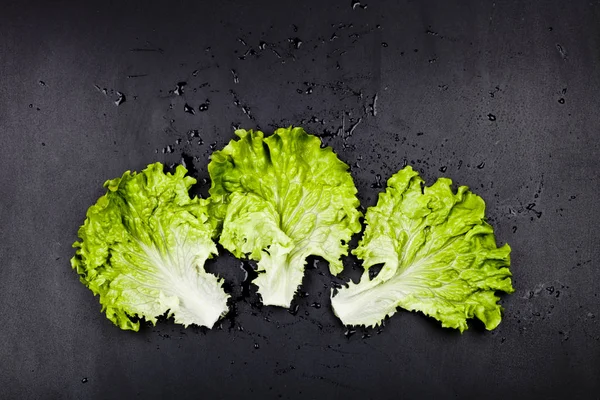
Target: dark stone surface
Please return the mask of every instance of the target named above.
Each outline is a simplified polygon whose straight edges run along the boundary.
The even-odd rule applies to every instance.
[[[119,2],[3,2],[0,18],[0,352],[0,397],[8,399],[212,398],[434,398],[596,398],[600,392],[600,312],[598,292],[599,197],[600,1],[490,2],[369,1],[353,8],[350,1],[320,1],[192,2],[174,5]],[[326,263],[306,273],[305,288],[310,296],[298,300],[298,315],[274,308],[254,309],[247,300],[238,301],[235,321],[224,320],[222,330],[182,329],[168,320],[134,333],[120,331],[101,314],[99,304],[70,268],[71,246],[88,207],[102,194],[102,183],[128,169],[137,170],[154,161],[179,162],[182,152],[193,159],[199,180],[205,179],[209,153],[233,138],[232,125],[271,131],[279,125],[300,125],[323,138],[350,165],[364,206],[373,205],[379,189],[371,187],[380,173],[383,182],[406,161],[420,170],[429,183],[442,174],[484,196],[499,243],[511,243],[515,293],[504,297],[505,318],[497,330],[487,333],[475,322],[464,335],[440,327],[438,323],[419,314],[399,311],[381,331],[364,338],[361,329],[349,339],[329,308]],[[213,260],[208,268],[230,278],[232,290],[237,292],[244,273],[230,255]],[[189,129],[198,129],[204,144],[184,141]],[[181,97],[172,92],[178,82],[188,82]],[[346,268],[359,270],[351,258]],[[126,101],[117,107],[118,91]],[[174,153],[161,152],[169,144]],[[185,113],[185,103],[196,111]]]

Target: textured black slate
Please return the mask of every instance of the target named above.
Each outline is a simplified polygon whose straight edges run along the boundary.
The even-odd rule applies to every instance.
[[[3,2],[0,19],[0,397],[8,399],[217,398],[599,398],[600,336],[598,221],[599,173],[600,1],[489,2],[368,1],[352,6],[352,1],[188,2]],[[407,162],[421,171],[429,183],[444,175],[484,196],[499,243],[511,243],[515,293],[504,297],[505,319],[496,331],[486,332],[476,323],[462,336],[419,314],[398,311],[381,332],[359,330],[348,338],[329,308],[327,265],[323,262],[308,270],[297,316],[281,309],[253,307],[252,295],[237,302],[237,316],[223,321],[221,330],[182,329],[168,320],[135,333],[119,331],[99,311],[99,304],[70,268],[71,246],[87,209],[102,193],[102,183],[128,169],[137,170],[154,161],[179,162],[183,153],[202,183],[210,153],[233,138],[233,126],[267,130],[297,124],[322,137],[351,167],[364,207],[376,203],[378,174],[383,182]],[[209,263],[209,269],[229,278],[234,295],[240,295],[243,276],[239,261],[225,255]],[[349,257],[345,265],[357,276],[360,267]],[[191,129],[198,129],[201,139],[186,142]],[[187,82],[180,96],[174,93],[178,82]],[[206,194],[206,182],[197,189]]]

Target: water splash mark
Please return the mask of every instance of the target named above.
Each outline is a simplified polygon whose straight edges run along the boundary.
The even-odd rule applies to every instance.
[[[114,102],[114,103],[117,107],[126,102],[126,98],[125,94],[119,91],[117,91],[116,94],[117,94],[117,98]]]
[[[275,55],[278,59],[281,59],[282,57],[280,53],[276,50],[273,48],[271,48],[271,50]]]
[[[184,106],[184,112],[188,113],[189,114],[194,115],[195,113],[195,112],[194,108],[190,106],[190,105],[186,103]]]
[[[375,178],[375,182],[369,187],[374,188],[383,188],[383,185],[381,181],[382,178],[380,174],[376,174]]]
[[[567,60],[568,58],[568,53],[565,47],[558,43],[556,44],[556,48],[563,60]]]
[[[373,116],[377,116],[377,105],[378,95],[376,92],[375,94],[372,98],[372,100],[370,104],[369,105],[368,109],[372,117]]]
[[[497,86],[494,87],[494,89],[488,92],[491,98],[494,98],[497,93],[501,91],[501,90],[498,84]]]
[[[290,44],[294,49],[299,49],[303,43],[303,42],[300,38],[296,37],[292,38],[288,38],[288,41]]]
[[[361,9],[367,9],[368,5],[366,4],[363,5],[359,0],[352,0],[351,3],[351,7],[353,10],[356,9],[360,8]]]
[[[359,117],[357,121],[355,123],[351,124],[349,128],[345,131],[347,137],[351,136],[356,128],[362,121],[362,117]]]
[[[236,92],[232,90],[230,90],[230,94],[232,95],[233,99],[233,103],[236,107],[240,107],[243,113],[251,120],[255,120],[255,119],[251,112],[250,108],[246,105],[241,103]]]
[[[246,50],[245,53],[238,57],[238,59],[243,60],[245,60],[248,55],[253,56],[257,55],[256,50],[252,49],[254,48],[250,48]]]
[[[173,93],[178,96],[182,96],[184,92],[184,88],[187,84],[187,82],[183,81],[176,83],[176,87],[173,92]]]

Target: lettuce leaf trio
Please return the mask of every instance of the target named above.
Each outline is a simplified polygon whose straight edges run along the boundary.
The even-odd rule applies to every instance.
[[[140,173],[125,172],[122,177],[105,182],[107,192],[89,209],[74,246],[77,251],[71,262],[85,285],[100,298],[102,309],[110,320],[122,329],[138,330],[141,318],[154,323],[161,316],[173,317],[176,323],[211,327],[228,312],[228,294],[222,289],[223,280],[203,269],[206,260],[218,254],[215,240],[237,257],[255,260],[258,266],[256,284],[263,304],[288,307],[302,282],[307,256],[318,256],[328,261],[331,274],[338,275],[343,269],[341,255],[347,255],[350,238],[362,229],[356,188],[348,168],[329,147],[323,147],[320,139],[299,128],[281,128],[268,138],[260,131],[236,130],[238,138],[212,155],[208,168],[212,182],[209,199],[191,198],[188,192],[195,181],[181,165],[172,173],[165,173],[160,162],[150,165]],[[359,283],[352,283],[332,294],[332,310],[345,325],[375,326],[394,313],[398,307],[423,313],[439,320],[443,326],[465,330],[469,318],[479,318],[489,330],[500,324],[501,311],[495,291],[511,292],[509,245],[497,248],[492,227],[485,220],[485,202],[462,185],[454,194],[449,178],[441,178],[429,188],[410,166],[390,177],[385,193],[381,193],[377,205],[368,209],[365,219],[366,228],[357,248],[351,252],[362,260],[365,271]],[[382,269],[373,279],[369,279],[369,269],[378,266]]]

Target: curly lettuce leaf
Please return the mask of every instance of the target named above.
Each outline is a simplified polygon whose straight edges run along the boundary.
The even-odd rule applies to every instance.
[[[231,141],[224,149],[213,153],[208,169],[212,182],[210,193],[214,206],[212,210],[215,217],[222,222],[220,244],[239,258],[246,256],[258,262],[259,275],[254,281],[264,304],[289,307],[294,294],[302,281],[306,260],[309,255],[321,256],[329,262],[331,274],[337,274],[343,269],[340,256],[347,253],[347,243],[353,234],[360,231],[357,191],[346,164],[339,160],[330,147],[322,148],[319,137],[307,134],[302,128],[280,128],[272,135],[265,138],[263,132],[240,130],[235,132],[239,139]]]
[[[393,315],[398,307],[413,311],[419,311],[440,321],[444,327],[456,328],[463,332],[467,327],[467,318],[479,318],[488,330],[494,329],[501,321],[501,311],[495,291],[513,292],[510,276],[510,248],[508,244],[497,248],[492,227],[485,222],[485,204],[482,198],[472,193],[463,185],[455,193],[451,190],[451,179],[441,178],[427,188],[417,172],[408,166],[389,179],[385,193],[380,193],[377,206],[368,208],[365,219],[367,226],[362,239],[353,253],[362,260],[365,270],[359,284],[351,283],[332,297],[332,305],[335,313],[345,325],[377,326],[387,316]],[[383,264],[375,279],[369,279],[368,268]]]
[[[227,296],[222,287],[222,280],[204,270],[204,262],[217,253],[216,245],[211,238],[214,229],[208,221],[207,200],[197,198],[191,199],[187,191],[197,180],[184,174],[188,171],[182,166],[178,166],[174,174],[164,173],[162,164],[156,163],[150,165],[140,173],[125,172],[122,177],[107,181],[104,185],[108,192],[87,210],[87,218],[78,233],[81,241],[75,242],[76,254],[71,261],[72,267],[77,270],[81,280],[95,295],[99,295],[102,310],[111,321],[122,329],[138,331],[140,317],[155,323],[158,317],[165,314],[184,326],[192,324],[210,327],[227,312]]]

